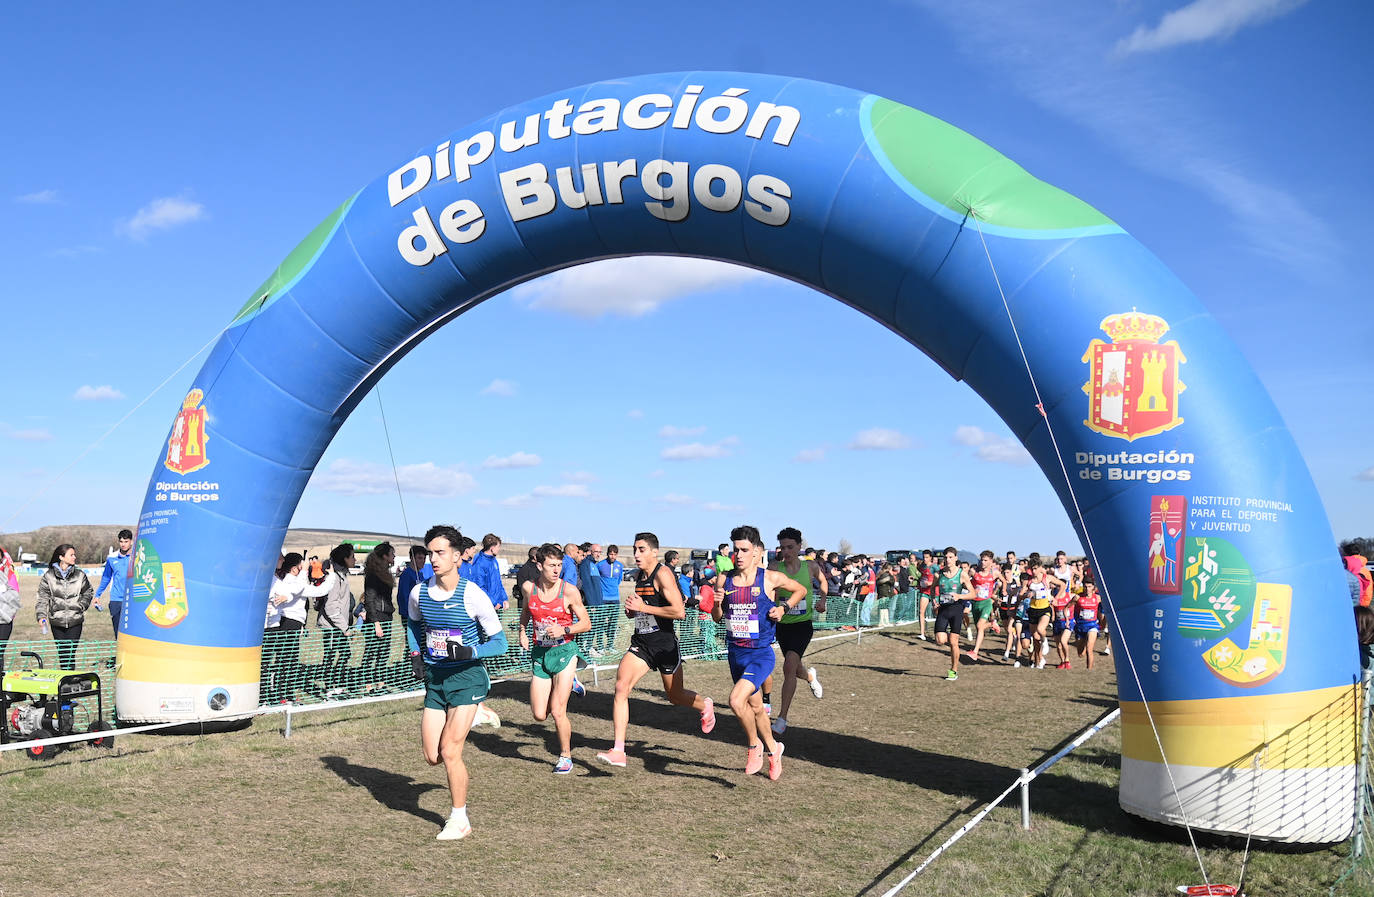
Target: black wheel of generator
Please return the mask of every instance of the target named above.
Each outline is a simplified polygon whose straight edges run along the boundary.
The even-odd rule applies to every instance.
[[[50,759],[60,752],[61,745],[35,745],[25,748],[25,754],[30,760],[43,761]],[[41,728],[36,735],[39,740],[53,737],[57,734],[46,728]]]
[[[96,719],[90,723],[87,729],[87,733],[102,732],[107,732],[112,730],[111,724],[102,719]],[[112,748],[114,744],[114,735],[105,735],[90,740],[90,744],[96,747],[108,749]]]

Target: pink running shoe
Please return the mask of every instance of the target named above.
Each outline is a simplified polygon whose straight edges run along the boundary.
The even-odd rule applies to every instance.
[[[618,767],[625,767],[627,762],[626,753],[622,750],[618,750],[613,749],[596,754],[596,758],[600,761],[607,764]]]
[[[747,749],[747,757],[744,771],[746,775],[752,775],[757,773],[762,769],[764,756],[763,745],[759,743]]]
[[[715,728],[716,720],[713,701],[708,697],[704,699],[705,706],[701,713],[701,730],[703,734],[708,734]]]
[[[784,750],[784,743],[780,742],[776,742],[776,750],[768,757],[768,776],[770,780],[775,781],[779,779],[782,773],[782,758]]]

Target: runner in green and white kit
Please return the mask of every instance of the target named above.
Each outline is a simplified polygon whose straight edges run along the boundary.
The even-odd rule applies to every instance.
[[[811,562],[799,558],[802,536],[799,530],[788,526],[778,533],[778,556],[768,569],[781,572],[804,586],[804,596],[795,608],[785,607],[784,615],[776,626],[776,640],[783,654],[783,681],[779,716],[772,724],[772,732],[782,735],[788,726],[787,718],[795,692],[802,657],[813,636],[814,611],[824,612],[827,581],[823,570],[816,571],[820,586],[820,597],[813,601]],[[819,699],[824,692],[814,667],[807,668],[807,681],[814,696]],[[771,693],[772,677],[771,673],[761,691]],[[792,596],[781,591],[776,598],[785,601]]]

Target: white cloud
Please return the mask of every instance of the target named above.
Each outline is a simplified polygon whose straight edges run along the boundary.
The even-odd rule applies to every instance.
[[[110,401],[124,399],[125,395],[120,391],[109,385],[103,385],[96,387],[88,385],[81,385],[72,397],[79,401]]]
[[[58,258],[74,258],[86,255],[100,253],[105,251],[102,247],[86,244],[68,247],[61,247],[50,250],[45,254],[49,257]]]
[[[543,485],[535,487],[532,491],[532,495],[536,497],[554,497],[585,498],[590,496],[590,492],[586,484],[576,483],[566,483],[558,485]]]
[[[562,476],[564,480],[577,483],[590,483],[598,481],[599,478],[594,474],[587,471],[577,471],[573,472],[564,472]]]
[[[826,456],[826,448],[814,448],[799,451],[792,460],[797,463],[816,463],[824,460]]]
[[[15,429],[7,424],[0,424],[0,433],[13,440],[31,442],[42,442],[51,441],[55,438],[52,433],[45,428]]]
[[[704,504],[702,509],[711,512],[720,512],[741,513],[746,510],[744,506],[724,504],[716,501],[712,501]]]
[[[205,218],[206,214],[203,205],[188,199],[176,197],[157,198],[137,211],[131,218],[118,224],[116,230],[136,240],[145,239],[151,231],[168,229]]]
[[[395,470],[385,465],[348,459],[334,460],[324,471],[317,471],[312,481],[313,485],[325,491],[348,495],[382,494],[396,491],[398,480],[402,494],[427,497],[451,497],[471,491],[477,483],[470,474],[452,467],[442,467],[431,462],[399,466]]]
[[[858,432],[848,447],[852,450],[899,450],[911,447],[911,439],[900,432],[885,428],[872,428]]]
[[[674,493],[670,493],[659,497],[656,501],[666,504],[683,506],[695,504],[696,500],[690,496]]]
[[[484,498],[473,499],[473,505],[480,507],[490,507],[493,503],[492,499]]]
[[[534,499],[532,495],[526,493],[508,497],[500,501],[500,506],[511,508],[521,508],[530,506],[534,503]]]
[[[1302,7],[1309,0],[1196,0],[1185,6],[1166,13],[1155,28],[1140,26],[1128,37],[1116,43],[1115,52],[1122,55],[1138,52],[1156,51],[1179,45],[1229,38],[1241,29],[1271,21]]]
[[[1374,481],[1374,467],[1371,467],[1355,475],[1355,479],[1366,481]]]
[[[53,189],[45,189],[15,197],[16,202],[31,204],[54,204],[59,201],[57,191]]]
[[[1344,242],[1324,217],[1314,212],[1298,196],[1263,181],[1264,176],[1245,169],[1245,161],[1254,157],[1217,114],[1205,87],[1153,66],[1139,66],[1110,52],[1120,31],[1114,5],[1084,0],[1009,5],[993,0],[912,0],[946,25],[967,58],[995,66],[1012,89],[1106,143],[1131,165],[1151,175],[1175,182],[1214,202],[1251,251],[1279,262],[1307,282],[1323,282],[1343,275]]]
[[[684,427],[679,427],[672,425],[666,425],[658,431],[659,437],[670,439],[682,439],[703,434],[707,430],[706,426]]]
[[[501,397],[511,397],[517,395],[517,385],[515,382],[498,378],[491,381],[486,387],[481,390],[481,395],[489,395]]]
[[[556,310],[587,318],[596,318],[608,314],[636,317],[652,312],[664,303],[692,295],[735,287],[764,276],[761,272],[723,262],[675,256],[636,256],[598,261],[561,270],[511,289],[511,295],[530,308]]]
[[[631,419],[642,419],[644,416],[644,412],[639,409],[632,409],[627,412],[626,416]]]
[[[732,454],[731,447],[738,442],[737,437],[731,436],[710,444],[695,442],[666,447],[659,453],[662,459],[680,461],[710,459],[727,457]]]
[[[953,434],[953,441],[960,445],[974,448],[975,458],[990,463],[1003,463],[1021,466],[1031,462],[1031,457],[1019,441],[1011,437],[1000,436],[972,425],[960,425]]]
[[[521,451],[518,451],[508,456],[502,457],[491,455],[480,465],[487,469],[503,469],[526,468],[540,465],[542,459],[538,455]]]

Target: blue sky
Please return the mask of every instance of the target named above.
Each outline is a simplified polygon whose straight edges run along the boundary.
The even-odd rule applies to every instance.
[[[0,363],[7,399],[0,411],[0,532],[64,523],[132,523],[171,418],[211,342],[269,271],[339,202],[411,152],[499,108],[570,86],[623,75],[693,69],[757,71],[804,77],[871,91],[919,108],[971,132],[1039,176],[1098,207],[1149,247],[1203,299],[1257,369],[1306,455],[1338,537],[1374,534],[1374,419],[1367,393],[1374,369],[1367,286],[1355,278],[1374,236],[1368,219],[1374,67],[1366,47],[1374,15],[1364,4],[1293,0],[1032,0],[1001,2],[910,1],[844,4],[507,4],[237,4],[222,10],[156,3],[0,11],[0,258],[5,336]],[[403,531],[380,409],[384,410],[412,531],[441,520],[515,541],[589,539],[626,542],[642,528],[677,544],[716,544],[736,522],[799,526],[812,544],[878,549],[935,543],[1026,552],[1078,545],[1046,481],[985,404],[900,338],[827,297],[771,276],[693,260],[635,259],[562,271],[490,300],[433,336],[396,367],[339,432],[306,491],[293,525]],[[466,423],[436,424],[425,378],[446,369]],[[736,381],[757,383],[758,402],[744,414],[727,396]],[[757,350],[747,362],[726,347],[723,332],[745,332]]]

